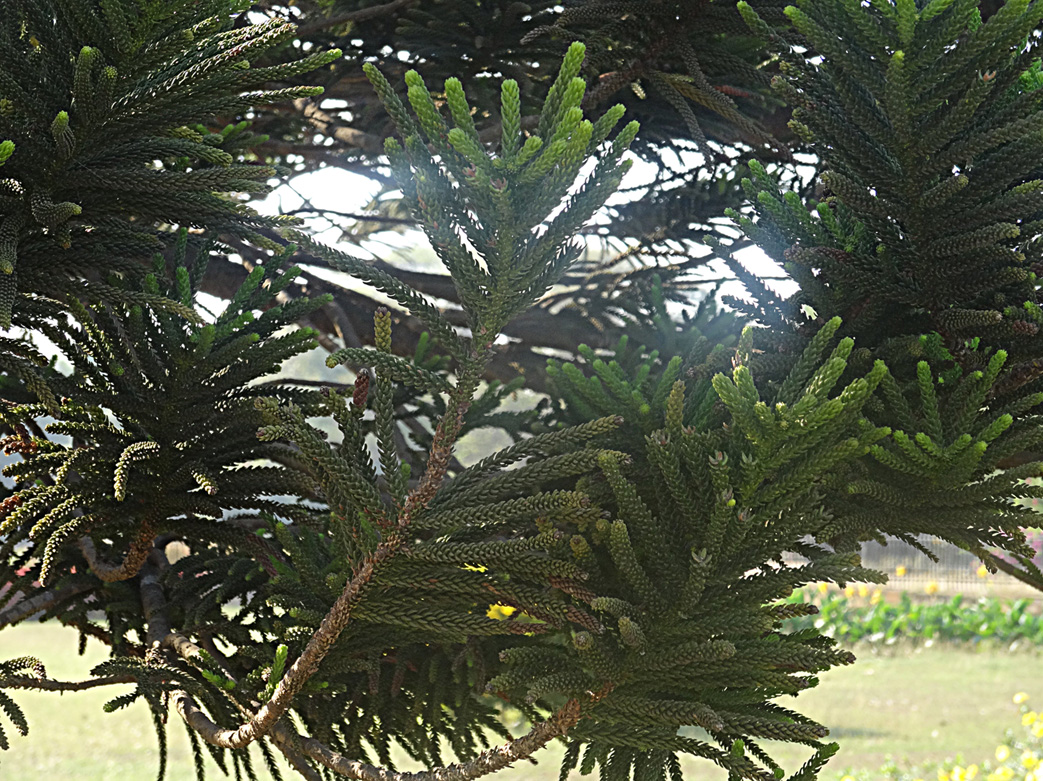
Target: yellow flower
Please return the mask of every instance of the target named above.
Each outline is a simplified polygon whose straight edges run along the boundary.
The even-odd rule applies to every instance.
[[[864,598],[868,596],[869,592],[868,587],[864,584],[860,584],[858,587],[858,592],[860,597]]]
[[[943,769],[939,769],[937,776],[938,781],[951,781],[949,773]]]
[[[966,781],[965,769],[958,765],[951,770],[950,777],[951,781]]]
[[[1029,711],[1023,714],[1021,722],[1023,726],[1027,727],[1033,725],[1037,721],[1038,715],[1035,711]]]
[[[841,778],[841,781],[855,781],[854,777],[850,775],[846,775]]]
[[[854,597],[856,593],[855,587],[850,585],[844,588],[844,592],[845,596],[849,598]]]
[[[1034,752],[1027,750],[1023,752],[1021,759],[1021,763],[1023,767],[1029,770],[1032,770],[1037,767],[1040,763],[1038,756]]]
[[[895,573],[897,577],[904,577],[907,573],[907,567],[904,565],[900,565],[896,567]]]
[[[873,593],[869,604],[875,605],[881,601],[882,595],[882,589],[876,589]]]
[[[972,781],[977,777],[979,770],[978,765],[972,764],[967,767],[965,771],[967,781]]]
[[[979,578],[985,578],[989,575],[989,571],[987,567],[983,564],[977,568],[976,573]]]
[[[1037,720],[1037,722],[1032,726],[1031,733],[1033,737],[1039,738],[1043,738],[1043,720]]]
[[[487,616],[492,619],[501,620],[509,618],[512,614],[516,612],[516,608],[499,603],[491,606],[490,607],[487,612]]]
[[[1000,762],[1004,762],[1009,758],[1011,753],[1009,747],[1005,745],[1001,745],[996,748],[995,755],[996,759]]]
[[[936,594],[939,590],[939,584],[935,581],[931,581],[926,584],[925,588],[925,592],[930,595]]]
[[[818,583],[817,589],[819,593],[824,595],[828,593],[829,589],[829,585],[825,582]]]
[[[1029,698],[1026,692],[1018,692],[1013,696],[1013,700],[1014,704],[1022,704],[1026,702]]]

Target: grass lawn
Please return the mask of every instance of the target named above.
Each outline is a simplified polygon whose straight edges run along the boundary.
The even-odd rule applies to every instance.
[[[877,769],[888,756],[916,763],[961,755],[970,763],[989,758],[1005,730],[1016,726],[1019,712],[1010,699],[1017,691],[1027,691],[1033,704],[1043,706],[1043,656],[1033,652],[1010,653],[1001,649],[974,651],[937,646],[918,650],[893,650],[878,656],[863,647],[857,664],[823,674],[821,687],[784,702],[828,725],[843,748],[822,775],[823,781],[835,781],[846,768]],[[148,711],[143,702],[113,714],[104,714],[100,708],[107,699],[130,689],[126,686],[68,694],[12,692],[30,719],[30,736],[21,738],[4,722],[13,749],[0,755],[0,777],[6,781],[31,781],[73,779],[79,781],[144,780],[155,778],[155,739]],[[76,635],[56,625],[27,624],[0,634],[0,659],[29,654],[42,658],[51,676],[64,679],[82,678],[90,667],[106,658],[103,646],[91,640],[85,657],[76,657]],[[168,780],[194,779],[189,743],[175,713],[170,715]],[[526,764],[497,775],[505,781],[549,781],[556,778],[560,750],[548,749],[537,767]],[[692,781],[723,781],[725,775],[703,761],[684,763]],[[803,759],[805,752],[774,745],[770,750],[790,773]],[[208,758],[208,778],[222,778],[220,771]],[[259,778],[267,778],[259,754],[255,755]]]

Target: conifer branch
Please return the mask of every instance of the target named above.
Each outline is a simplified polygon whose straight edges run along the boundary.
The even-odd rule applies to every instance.
[[[326,29],[351,23],[362,22],[392,14],[405,9],[417,2],[417,0],[393,0],[382,5],[372,6],[354,11],[341,14],[299,25],[297,29],[298,35],[302,37],[309,36]]]
[[[0,677],[0,689],[16,689],[65,692],[70,691],[81,691],[104,686],[137,683],[137,678],[132,675],[114,675],[80,681],[63,681],[46,678],[35,678],[27,676],[10,676]]]
[[[75,584],[58,589],[49,589],[20,600],[10,607],[0,612],[0,629],[16,624],[41,611],[47,610],[55,605],[79,594],[92,589],[95,585],[88,582],[82,581]]]
[[[520,760],[526,759],[554,739],[565,735],[579,720],[581,708],[578,700],[571,699],[546,721],[535,724],[528,733],[504,745],[484,751],[471,761],[425,771],[406,773],[391,771],[346,758],[312,738],[302,739],[302,748],[306,754],[339,774],[361,781],[470,781],[500,770]]]
[[[127,580],[137,575],[152,551],[155,537],[155,527],[150,523],[146,523],[141,529],[137,537],[131,542],[128,552],[120,563],[115,565],[105,561],[98,552],[94,542],[87,536],[80,537],[78,543],[81,552],[87,560],[90,570],[101,580],[108,583]]]
[[[578,700],[572,699],[547,720],[536,724],[524,735],[502,746],[484,751],[471,761],[414,773],[401,773],[347,758],[315,738],[298,737],[301,749],[305,754],[338,774],[361,781],[471,781],[502,769],[516,762],[527,758],[555,738],[563,736],[579,721],[581,708]],[[184,721],[206,741],[216,746],[231,747],[226,744],[228,731],[220,729],[184,691],[177,691],[171,698],[175,708]]]
[[[200,648],[181,633],[171,631],[166,606],[166,599],[160,580],[160,574],[170,566],[164,552],[158,548],[153,550],[142,568],[139,591],[147,626],[148,644],[153,649],[168,648],[186,662],[192,663],[200,654]],[[299,739],[285,724],[277,723],[271,731],[272,741],[293,767],[308,781],[320,781],[320,777],[301,755],[297,748]],[[187,693],[180,689],[171,695],[176,708],[178,702],[186,701],[195,707]],[[228,679],[234,681],[235,677],[225,670]],[[259,707],[258,703],[252,701],[250,706]],[[218,659],[218,655],[211,651],[211,655]]]
[[[222,729],[209,720],[186,692],[176,692],[172,697],[172,703],[185,722],[200,734],[202,738],[213,745],[234,749],[243,748],[268,733],[289,708],[294,698],[317,671],[321,662],[329,652],[348,623],[354,603],[373,576],[376,567],[387,560],[400,543],[399,537],[393,537],[383,543],[363,562],[342,592],[301,654],[286,672],[269,701],[263,704],[250,720],[234,729]]]
[[[279,722],[272,729],[269,737],[291,765],[308,781],[320,781],[321,777],[302,755],[298,749],[300,737],[283,722]],[[193,663],[201,656],[201,648],[179,632],[171,632],[161,642],[162,646],[171,650],[186,662]],[[236,677],[227,669],[227,665],[221,663],[223,658],[212,644],[207,652],[220,664],[227,679],[235,683]],[[261,707],[258,702],[251,700],[249,706],[255,709]],[[180,691],[175,694],[175,698],[188,696],[185,692]],[[245,708],[240,707],[245,713]]]
[[[249,721],[234,729],[221,729],[212,723],[185,692],[177,692],[172,699],[175,708],[189,726],[196,730],[204,740],[214,745],[235,749],[244,747],[270,732],[291,705],[294,698],[315,673],[349,622],[353,606],[378,567],[392,557],[402,544],[401,533],[392,533],[377,546],[376,550],[365,558],[345,587],[302,652],[280,681],[268,702],[264,703]],[[408,528],[412,513],[430,501],[445,475],[454,444],[462,424],[462,417],[481,375],[483,361],[473,360],[468,364],[451,395],[446,413],[439,424],[425,474],[418,485],[408,496],[398,523],[400,531]]]

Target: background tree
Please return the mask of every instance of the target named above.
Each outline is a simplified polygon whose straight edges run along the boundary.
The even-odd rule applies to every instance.
[[[580,39],[589,47],[580,74],[590,85],[582,107],[595,120],[617,102],[646,129],[633,146],[635,155],[655,167],[651,183],[605,213],[611,219],[587,228],[589,254],[571,269],[562,286],[508,326],[509,345],[490,364],[488,377],[509,382],[521,367],[531,388],[544,388],[544,350],[575,354],[570,329],[584,329],[592,346],[610,347],[625,330],[653,340],[655,331],[642,315],[657,276],[667,300],[691,303],[709,293],[719,273],[704,267],[709,259],[698,241],[708,233],[736,241],[723,216],[727,206],[741,208],[745,198],[739,185],[747,161],[755,156],[779,171],[789,186],[803,190],[813,185],[806,171],[799,177],[794,160],[803,147],[785,125],[789,110],[767,88],[774,69],[763,41],[749,33],[728,4],[673,2],[652,3],[586,2],[568,4],[501,2],[311,2],[254,4],[254,11],[298,23],[300,50],[340,47],[346,56],[309,83],[322,83],[324,96],[257,112],[252,127],[272,139],[258,153],[266,160],[298,173],[329,167],[367,176],[381,189],[362,214],[340,214],[304,203],[297,213],[340,228],[343,240],[356,245],[381,230],[411,231],[419,227],[404,208],[384,163],[382,141],[392,126],[360,72],[362,62],[375,62],[400,91],[404,72],[417,67],[435,85],[454,75],[468,85],[478,110],[473,118],[480,137],[489,142],[498,134],[497,89],[503,77],[518,81],[524,130],[531,131],[568,43]],[[342,347],[370,343],[369,323],[378,302],[305,274],[309,289],[336,297],[312,322]],[[400,269],[387,259],[385,270],[439,300],[457,322],[459,301],[443,273]],[[399,354],[411,354],[424,325],[396,311]],[[212,275],[203,288],[225,298],[239,285],[242,269],[222,266],[228,275]],[[783,3],[757,4],[767,19],[780,22]],[[556,326],[546,326],[552,311]]]
[[[0,608],[0,628],[42,612],[113,649],[86,682],[54,681],[39,659],[13,658],[0,666],[0,689],[65,690],[134,683],[109,709],[145,698],[156,722],[163,776],[166,714],[172,706],[189,732],[201,776],[203,745],[221,766],[253,777],[252,743],[275,775],[274,748],[305,778],[479,778],[562,738],[567,746],[562,772],[598,770],[604,779],[681,777],[679,754],[709,758],[735,778],[785,778],[760,739],[806,743],[815,753],[791,778],[811,779],[837,746],[820,742],[826,729],[776,701],[817,684],[816,673],[854,659],[814,630],[788,632],[785,620],[816,608],[782,601],[807,581],[884,580],[860,565],[860,541],[934,533],[1039,586],[1043,581],[1020,527],[1032,511],[1012,500],[1040,493],[1023,482],[1041,463],[996,470],[1041,439],[1038,280],[1040,70],[1035,33],[1043,8],[1012,0],[984,23],[970,0],[860,4],[810,0],[780,16],[741,2],[734,16],[705,12],[733,30],[741,20],[779,63],[774,87],[798,110],[789,126],[822,161],[828,198],[803,198],[752,158],[739,185],[753,211],[728,213],[749,238],[786,265],[801,290],[785,300],[741,268],[721,240],[705,237],[750,293],[725,314],[710,300],[679,322],[668,308],[671,270],[648,278],[646,298],[611,304],[655,338],[576,348],[577,359],[548,361],[543,408],[506,414],[499,405],[516,383],[482,385],[513,321],[548,299],[582,255],[573,238],[621,184],[639,127],[617,103],[585,119],[591,91],[581,77],[586,62],[659,48],[689,59],[682,79],[655,57],[618,79],[646,78],[710,159],[714,147],[682,98],[698,95],[765,151],[772,142],[712,90],[672,6],[633,28],[627,3],[569,7],[555,19],[499,8],[533,43],[581,31],[605,51],[572,43],[537,101],[519,79],[506,79],[473,110],[457,78],[432,91],[415,70],[404,73],[406,100],[371,61],[363,69],[399,137],[382,146],[400,197],[446,270],[455,310],[387,269],[254,213],[219,193],[254,189],[270,170],[237,160],[240,123],[214,134],[195,122],[248,111],[253,102],[312,96],[308,86],[254,93],[254,86],[334,64],[336,50],[256,69],[244,57],[288,41],[293,29],[278,19],[253,26],[240,3],[24,2],[0,21],[8,48],[0,71],[3,129],[6,317],[29,337],[3,342],[6,386],[14,389],[0,411],[14,488],[0,506],[1,577],[20,599]],[[377,289],[425,330],[406,357],[395,353],[391,309],[374,310],[371,349],[348,343],[328,359],[357,369],[351,392],[265,379],[287,358],[313,346],[316,311],[333,301],[286,294],[301,275],[294,257],[321,262]],[[199,305],[212,265],[250,246],[244,278],[219,314]],[[515,443],[466,468],[452,459],[462,433],[492,425],[510,430]],[[489,6],[401,24],[477,25]],[[513,740],[499,719],[508,703],[534,724]],[[64,372],[42,361],[36,343],[47,335],[72,367]],[[394,771],[392,744],[429,769],[414,776]],[[0,691],[0,705],[18,730],[26,726],[13,698]],[[433,424],[402,444],[402,415]],[[172,565],[166,547],[177,540],[191,551]],[[347,23],[389,12],[355,8]],[[704,728],[708,742],[684,736],[688,726]],[[309,421],[325,415],[336,436]],[[60,249],[79,262],[53,263]],[[490,732],[508,742],[489,750]]]

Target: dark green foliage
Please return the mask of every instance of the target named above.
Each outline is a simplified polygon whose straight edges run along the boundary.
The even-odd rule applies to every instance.
[[[127,300],[106,278],[109,271],[142,276],[148,269],[140,261],[164,245],[160,224],[203,226],[271,246],[256,230],[286,222],[261,217],[226,195],[235,192],[266,192],[273,168],[242,162],[243,142],[258,143],[235,124],[216,134],[200,124],[220,115],[233,117],[257,105],[317,94],[321,88],[265,89],[271,79],[304,73],[336,59],[337,51],[323,52],[274,69],[250,68],[249,59],[293,37],[293,26],[278,21],[232,29],[233,13],[245,9],[239,0],[96,2],[92,0],[16,0],[5,5],[0,24],[0,158],[0,327],[9,327],[20,295]]]
[[[0,581],[41,598],[39,609],[113,648],[94,675],[133,678],[136,690],[109,702],[110,711],[144,697],[158,727],[162,776],[168,699],[187,719],[200,775],[200,736],[222,768],[255,776],[239,737],[273,713],[258,743],[270,767],[275,747],[307,777],[332,777],[335,765],[297,730],[343,757],[385,766],[350,771],[391,778],[393,745],[427,767],[474,759],[494,735],[509,739],[500,717],[508,704],[532,721],[565,724],[563,778],[575,767],[609,781],[680,778],[680,754],[710,759],[735,779],[784,779],[761,740],[808,744],[816,753],[790,780],[810,781],[835,751],[826,729],[778,702],[818,683],[817,674],[854,658],[815,628],[786,624],[817,610],[790,597],[807,582],[884,581],[860,564],[860,541],[930,533],[976,553],[990,566],[1013,567],[991,551],[1012,555],[1023,579],[1043,583],[1019,525],[1032,516],[1015,501],[1041,491],[1021,482],[1041,465],[1020,453],[1039,446],[1042,358],[1036,347],[1036,168],[1035,8],[1014,0],[980,26],[972,3],[809,0],[786,12],[801,35],[779,29],[778,6],[739,7],[749,27],[784,59],[779,94],[802,107],[794,126],[830,167],[826,200],[808,204],[755,161],[740,184],[757,216],[733,215],[748,235],[789,268],[802,289],[786,300],[727,257],[750,295],[725,314],[707,297],[691,317],[674,317],[680,271],[621,275],[633,297],[602,309],[629,337],[575,348],[583,361],[550,361],[551,396],[534,410],[505,413],[498,406],[520,383],[479,386],[513,323],[564,279],[581,255],[574,238],[620,184],[637,122],[612,135],[623,105],[585,121],[587,48],[575,42],[540,91],[511,78],[473,109],[456,78],[432,93],[415,71],[405,73],[407,101],[370,61],[364,70],[402,139],[383,144],[395,183],[449,275],[458,312],[406,284],[386,267],[288,232],[310,255],[378,290],[394,304],[374,310],[372,348],[348,340],[326,362],[355,368],[354,387],[311,392],[260,380],[311,343],[314,332],[292,327],[322,303],[280,296],[301,271],[280,251],[250,269],[226,311],[208,323],[196,299],[214,245],[183,228],[147,274],[133,252],[124,264],[86,264],[79,287],[25,293],[14,307],[71,362],[71,376],[45,365],[33,347],[11,339],[2,349],[40,364],[30,370],[1,367],[40,399],[0,407],[17,490],[0,503]],[[50,207],[38,240],[52,243],[67,211],[73,248],[105,236],[109,224],[87,212],[126,220],[133,236],[158,236],[157,218],[256,240],[266,226],[231,206],[167,217],[150,210],[158,198],[187,209],[205,180],[204,202],[242,186],[240,169],[156,156],[164,168],[125,171],[127,212]],[[249,79],[295,76],[327,55],[260,76],[233,59],[284,34],[277,25],[216,33],[211,72],[193,42],[172,37],[163,52],[178,104],[151,104],[156,123],[182,111],[238,111]],[[594,41],[640,57],[683,9],[668,2],[631,30],[631,3],[573,3],[549,26],[478,3],[474,20],[492,9],[548,37],[583,31]],[[687,121],[693,99],[753,134],[738,108],[714,94],[686,36],[664,37],[685,67],[636,66]],[[232,11],[219,3],[170,4],[155,18],[152,4],[100,3],[112,40],[96,56],[129,57],[148,74],[148,47],[134,30],[167,30],[189,12]],[[515,442],[465,468],[452,457],[459,434],[495,424]],[[64,24],[91,28],[95,5],[81,1],[43,37],[14,36],[23,58],[46,56]],[[73,108],[31,141],[70,159],[80,143]],[[730,62],[747,76],[759,48],[744,31],[731,41],[714,37],[714,68]],[[423,325],[411,359],[395,353],[398,312]],[[464,36],[468,27],[415,10],[402,23],[408,33],[422,20]],[[707,36],[732,30],[740,20],[709,4]],[[33,662],[19,659],[0,668],[0,688],[30,685],[16,675]],[[19,3],[28,33],[50,3]],[[188,555],[169,565],[164,550],[171,540],[188,545]],[[479,128],[495,110],[502,125],[496,140]],[[13,624],[30,613],[0,605],[0,621]],[[18,711],[5,696],[0,705],[18,728]],[[222,141],[246,144],[237,123]],[[156,182],[189,189],[151,193]]]
[[[296,268],[282,269],[283,255],[254,270],[231,304],[213,323],[192,322],[165,310],[151,310],[139,304],[97,304],[87,308],[70,299],[70,318],[44,330],[74,365],[72,375],[51,377],[50,385],[63,395],[58,420],[46,425],[47,434],[73,438],[67,445],[41,434],[33,438],[22,425],[47,412],[41,405],[13,405],[0,412],[18,433],[7,443],[18,447],[24,458],[4,471],[27,486],[4,513],[1,528],[7,550],[25,540],[44,552],[22,576],[25,581],[59,582],[72,568],[85,569],[84,561],[69,548],[82,535],[93,537],[102,560],[118,561],[148,553],[155,535],[175,531],[178,539],[249,545],[262,565],[271,566],[264,543],[221,519],[226,511],[266,510],[291,516],[300,512],[270,497],[283,494],[299,495],[305,484],[294,471],[270,462],[294,460],[284,447],[259,442],[254,434],[260,422],[254,399],[272,396],[306,399],[299,391],[253,383],[277,369],[285,359],[314,346],[308,329],[283,330],[322,302],[296,301],[286,307],[270,307],[271,297],[295,276]],[[213,244],[191,240],[184,229],[180,234],[171,273],[161,255],[144,283],[148,296],[165,295],[189,308]],[[136,293],[123,288],[122,294],[132,302]],[[269,306],[258,318],[253,310]]]
[[[612,441],[632,455],[626,462],[609,453],[599,458],[601,477],[584,479],[581,487],[611,516],[572,531],[571,548],[590,576],[584,584],[597,597],[590,602],[606,631],[573,634],[571,649],[544,648],[542,665],[560,674],[571,666],[608,690],[569,737],[588,744],[585,755],[602,767],[602,778],[615,778],[639,761],[653,761],[661,774],[668,771],[673,751],[710,758],[744,778],[772,778],[775,766],[756,744],[759,737],[815,744],[826,730],[771,701],[816,683],[814,673],[853,659],[816,632],[786,632],[785,619],[815,608],[777,604],[805,581],[882,581],[883,575],[862,569],[857,554],[842,554],[810,542],[833,520],[823,506],[824,474],[842,474],[890,431],[866,425],[859,413],[885,371],[882,364],[832,398],[820,375],[809,379],[798,362],[787,380],[796,389],[789,409],[772,409],[760,402],[746,365],[695,384],[687,393],[679,357],[649,382],[651,360],[622,364],[593,359],[591,376],[571,365],[555,370],[589,405],[634,406],[637,426],[623,427]],[[824,331],[805,361],[839,376],[847,361],[827,356],[836,324]],[[682,724],[706,728],[718,747],[675,735]],[[689,377],[710,371],[719,353],[694,357],[683,373]],[[798,551],[810,560],[803,568],[779,568],[785,551]],[[511,675],[539,683],[538,668],[522,666]],[[748,754],[731,752],[732,743],[741,736]],[[655,382],[668,384],[668,392],[657,392]]]
[[[404,72],[416,68],[427,81],[436,102],[443,101],[442,84],[455,76],[468,86],[475,128],[484,143],[497,142],[502,118],[499,89],[503,77],[517,81],[522,131],[540,133],[540,112],[570,41],[582,41],[588,49],[579,73],[589,86],[581,107],[593,122],[618,102],[645,128],[630,147],[649,166],[628,194],[602,209],[606,217],[580,229],[587,250],[567,274],[568,285],[556,288],[504,330],[510,338],[490,364],[486,376],[507,383],[523,370],[527,387],[543,392],[546,349],[561,357],[575,357],[576,331],[594,348],[610,348],[636,319],[645,328],[643,302],[653,273],[661,276],[667,300],[683,301],[708,293],[716,274],[690,246],[708,232],[729,243],[735,235],[720,217],[728,206],[748,211],[740,183],[747,160],[756,155],[795,189],[811,190],[808,168],[797,170],[792,155],[806,147],[785,125],[790,110],[770,91],[770,78],[778,71],[768,45],[747,29],[730,1],[637,3],[596,0],[517,2],[513,0],[427,0],[420,2],[261,0],[253,8],[300,23],[300,49],[336,45],[345,56],[323,73],[320,113],[259,110],[255,127],[279,140],[257,152],[302,174],[321,165],[366,176],[380,192],[357,213],[317,201],[302,204],[300,211],[342,229],[342,243],[365,249],[364,240],[387,230],[412,236],[418,227],[384,167],[382,140],[395,128],[358,72],[367,61],[378,66],[405,101]],[[388,258],[382,269],[426,294],[446,301],[452,315],[460,300],[446,278]],[[346,322],[365,340],[374,309],[386,301],[331,283]],[[408,357],[427,325],[415,317],[400,317],[395,350]],[[782,21],[785,2],[757,0],[754,5],[768,20]],[[336,335],[329,320],[322,329]]]
[[[809,139],[830,138],[821,151],[829,171],[822,177],[833,194],[809,209],[756,166],[743,187],[758,204],[759,220],[738,222],[801,283],[801,291],[785,301],[747,274],[743,278],[755,302],[733,301],[737,308],[770,327],[754,343],[765,354],[750,361],[772,379],[781,353],[792,351],[791,339],[838,315],[844,318],[839,334],[855,338],[850,368],[864,372],[874,360],[883,358],[890,369],[877,396],[866,408],[870,421],[896,429],[893,437],[877,446],[829,507],[852,531],[830,528],[843,548],[884,532],[909,541],[918,533],[932,533],[979,554],[993,544],[1026,554],[1018,526],[1026,516],[1010,497],[1035,494],[1019,480],[1039,473],[1039,464],[1010,460],[1036,447],[1041,361],[1033,312],[1039,311],[1035,266],[1041,258],[1035,234],[1039,162],[1027,150],[1041,97],[1030,75],[1038,65],[1030,32],[1040,10],[1013,2],[980,27],[973,27],[975,4],[872,6],[852,22],[831,2],[787,10],[793,22],[822,52],[829,52],[840,24],[851,42],[844,54],[817,65],[790,51],[776,87],[801,107],[793,121]],[[1040,574],[1026,557],[1017,558],[1036,583]],[[739,7],[755,29],[761,24],[748,6]],[[840,129],[837,117],[859,117],[859,121]],[[952,57],[946,48],[958,42],[962,54]]]
[[[28,673],[33,676],[40,677],[45,676],[45,669],[41,661],[32,657],[22,657],[0,662],[0,675],[5,677]],[[28,723],[22,710],[6,692],[0,691],[0,709],[21,736],[28,734]],[[7,750],[10,746],[9,740],[1,724],[0,726],[0,749]]]
[[[1034,235],[1043,209],[1043,186],[1034,177],[1041,165],[1036,127],[1043,104],[1036,85],[1021,78],[1037,57],[1030,33],[1043,10],[1025,3],[1010,3],[977,30],[966,27],[976,12],[976,2],[936,3],[921,12],[913,2],[855,10],[843,4],[811,2],[786,10],[793,23],[828,60],[816,65],[789,51],[775,87],[795,105],[793,128],[817,145],[827,172],[822,178],[831,195],[808,209],[789,193],[784,197],[759,167],[745,189],[763,216],[752,235],[801,282],[801,292],[762,322],[777,327],[781,316],[792,322],[800,305],[812,305],[820,318],[843,316],[846,334],[859,335],[859,347],[885,346],[892,355],[910,339],[934,331],[965,372],[984,368],[995,348],[1006,349],[1016,363],[1035,357],[1034,336],[1038,331],[1035,276],[1040,251]],[[830,55],[842,28],[843,54]],[[963,345],[971,337],[981,337],[976,352]],[[960,53],[952,57],[947,48],[959,40]],[[740,3],[744,16],[753,22],[753,10]]]

